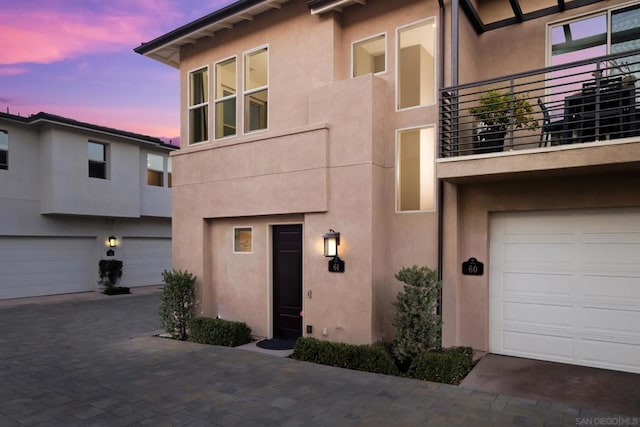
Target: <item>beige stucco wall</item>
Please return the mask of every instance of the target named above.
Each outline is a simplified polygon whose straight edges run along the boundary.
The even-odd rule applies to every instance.
[[[437,267],[436,212],[401,214],[395,213],[395,154],[396,130],[434,124],[438,121],[436,105],[396,112],[395,104],[396,28],[427,18],[438,17],[437,3],[403,0],[390,7],[388,2],[372,1],[365,7],[355,6],[338,13],[319,17],[311,16],[304,1],[285,4],[282,9],[261,14],[249,25],[244,23],[183,49],[181,57],[182,140],[187,142],[187,76],[190,71],[237,55],[240,70],[242,52],[266,44],[269,49],[269,130],[183,147],[173,157],[174,266],[194,272],[198,277],[203,314],[248,322],[256,336],[271,336],[271,225],[286,223],[303,223],[303,325],[313,325],[313,336],[336,341],[367,343],[394,336],[390,324],[396,292],[402,287],[392,277],[403,265],[422,264]],[[350,79],[351,42],[380,33],[387,35],[387,72]],[[322,256],[322,235],[331,228],[341,233],[340,257],[346,262],[345,274],[328,273],[327,258]],[[232,254],[232,226],[252,226],[254,231],[254,254]]]
[[[613,173],[599,173],[574,171],[566,174],[534,179],[519,179],[452,185],[448,185],[446,195],[448,212],[455,212],[454,216],[446,216],[445,240],[446,262],[444,298],[445,315],[444,324],[444,345],[469,345],[478,350],[488,350],[489,282],[489,219],[492,212],[563,209],[598,208],[640,206],[640,192],[636,191],[640,183],[640,176],[637,171]],[[461,263],[472,256],[485,263],[485,274],[481,276],[464,276],[460,274]]]

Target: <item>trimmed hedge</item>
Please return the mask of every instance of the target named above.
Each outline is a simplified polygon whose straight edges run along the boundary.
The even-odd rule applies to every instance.
[[[215,345],[234,347],[251,342],[251,328],[245,323],[205,317],[194,317],[188,321],[189,340],[197,343]]]
[[[413,360],[406,375],[412,378],[430,381],[457,385],[461,382],[471,369],[473,365],[473,351],[471,347],[453,347],[440,350],[442,351],[423,352],[413,359]]]
[[[302,337],[297,339],[292,356],[291,357],[298,360],[350,369],[368,372],[385,374],[390,375],[399,375],[398,370],[393,361],[384,344],[362,345],[356,345],[324,341],[308,337]]]

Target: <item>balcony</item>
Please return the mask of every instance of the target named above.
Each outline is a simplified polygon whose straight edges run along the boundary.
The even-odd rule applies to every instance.
[[[640,98],[637,79],[640,74],[640,49],[628,52],[601,57],[443,89],[440,94],[438,177],[442,179],[454,179],[481,175],[506,174],[601,166],[618,166],[622,163],[640,162],[640,128],[638,103]]]

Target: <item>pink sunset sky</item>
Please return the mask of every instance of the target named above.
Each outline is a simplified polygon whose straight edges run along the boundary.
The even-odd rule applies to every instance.
[[[172,140],[176,144],[179,140],[179,75],[178,70],[135,53],[133,48],[236,1],[234,0],[30,0],[26,1],[0,0],[0,111],[26,116],[42,111],[85,122]]]

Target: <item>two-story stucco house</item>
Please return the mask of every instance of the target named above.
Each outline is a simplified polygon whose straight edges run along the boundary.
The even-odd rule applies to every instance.
[[[162,270],[171,268],[171,165],[169,153],[177,148],[157,138],[90,124],[46,113],[40,113],[26,117],[0,112],[0,299],[90,291],[98,290],[98,264],[100,259],[117,259],[123,261],[123,274],[120,284],[131,287],[160,284]]]
[[[482,351],[636,372],[640,372],[640,133],[638,124],[635,65],[640,53],[640,5],[637,1],[331,0],[242,0],[135,48],[137,52],[181,70],[182,148],[171,155],[174,162],[174,266],[197,274],[203,314],[247,322],[257,336],[287,338],[303,336],[357,344],[392,339],[393,303],[400,286],[393,276],[401,267],[416,264],[437,268],[442,277],[443,346],[466,345]],[[345,265],[329,264],[323,252],[323,238],[339,231],[338,255]]]

